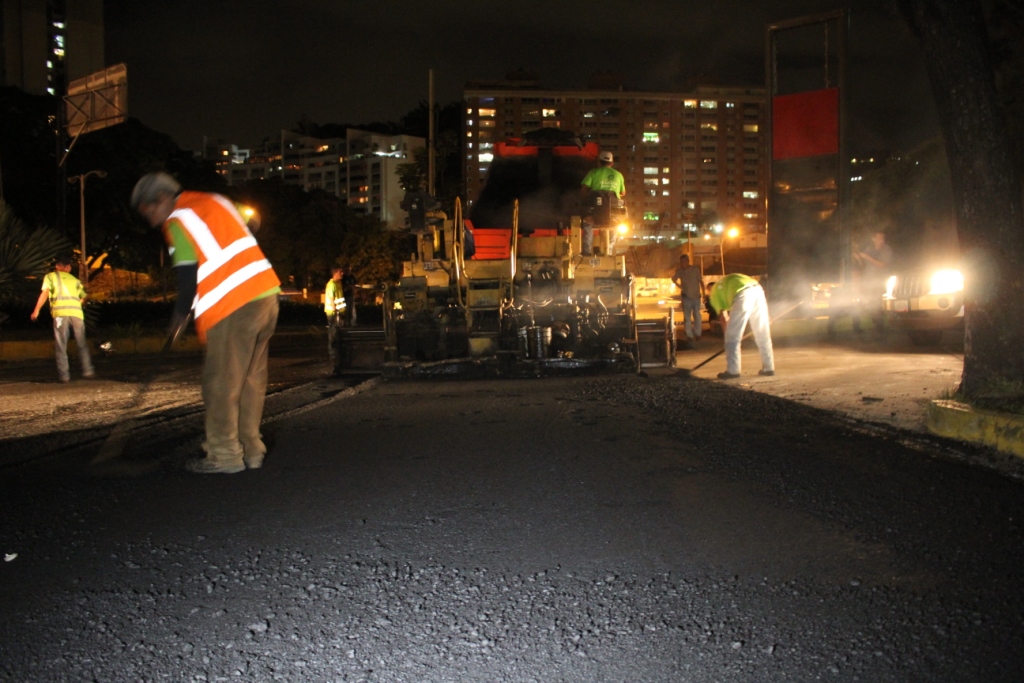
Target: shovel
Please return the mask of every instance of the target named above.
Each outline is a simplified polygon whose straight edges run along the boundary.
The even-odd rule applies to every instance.
[[[138,421],[138,416],[132,415],[141,404],[152,385],[168,352],[191,318],[191,311],[171,331],[145,379],[135,391],[127,408],[125,415],[115,426],[104,442],[96,456],[90,462],[95,465],[119,457],[127,444],[128,440]]]

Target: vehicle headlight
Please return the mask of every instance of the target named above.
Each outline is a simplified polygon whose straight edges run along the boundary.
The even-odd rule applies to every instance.
[[[897,276],[893,275],[888,278],[886,282],[885,298],[889,299],[893,298],[893,292],[895,289],[897,282]]]
[[[931,278],[930,283],[930,294],[935,295],[950,294],[962,291],[964,287],[964,281],[963,276],[960,271],[954,270],[942,270],[934,273]]]

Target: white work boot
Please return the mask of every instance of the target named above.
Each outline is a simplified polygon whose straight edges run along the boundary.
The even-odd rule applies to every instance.
[[[257,469],[262,466],[267,449],[266,445],[260,437],[254,440],[242,440],[244,454],[243,458],[244,466],[249,469]]]

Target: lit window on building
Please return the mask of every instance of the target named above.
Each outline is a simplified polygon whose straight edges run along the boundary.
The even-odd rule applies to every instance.
[[[663,167],[662,169],[662,173],[665,174],[669,174],[670,172],[670,167]]]
[[[596,116],[595,112],[591,111],[587,111],[582,114],[583,118],[595,118]]]
[[[660,221],[660,214],[657,212],[644,212],[644,221]]]
[[[748,219],[754,219],[758,218],[758,214],[756,213],[744,213],[743,216]]]
[[[697,106],[697,101],[695,100],[685,100],[684,103],[684,107],[687,108],[696,108]]]
[[[493,158],[493,153],[480,153],[479,156],[479,163],[488,163],[492,162]]]
[[[701,123],[701,130],[717,131],[718,127],[716,123],[708,122],[704,122],[706,123]]]
[[[660,142],[660,137],[658,132],[643,132],[643,141],[646,143],[656,143]]]
[[[728,102],[724,104],[726,108],[735,108],[735,103],[729,102]]]
[[[747,199],[754,199],[758,198],[759,194],[757,191],[743,191],[743,197]]]
[[[473,126],[474,124],[474,120],[472,119],[467,119],[466,123],[468,127],[469,126]]]
[[[480,108],[479,111],[479,117],[494,117],[496,114],[496,110],[492,108]]]
[[[545,118],[551,118],[556,117],[560,115],[559,111],[555,109],[550,109],[544,108],[546,109],[542,109],[542,116]]]
[[[709,100],[701,100],[700,103],[700,108],[705,109],[717,109],[717,101]]]
[[[742,127],[745,133],[756,133],[760,130],[758,124],[746,124]]]
[[[484,119],[479,122],[480,128],[494,128],[497,123],[493,120]]]
[[[668,178],[662,178],[661,180],[661,184],[665,185],[670,184],[670,179]]]
[[[669,195],[670,197],[670,191],[668,190],[662,190],[662,196],[668,197]]]
[[[650,179],[644,179],[644,184],[646,185],[650,185],[657,186],[659,182],[657,178],[654,178]]]
[[[644,175],[658,175],[658,168],[656,167],[644,167]]]

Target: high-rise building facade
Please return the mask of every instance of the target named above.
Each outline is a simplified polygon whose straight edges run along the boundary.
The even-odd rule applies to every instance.
[[[64,95],[69,82],[106,68],[104,53],[104,35],[103,0],[0,0],[0,84],[14,86],[34,95],[52,94],[59,97]]]
[[[307,191],[319,189],[342,199],[357,212],[375,216],[390,228],[404,227],[407,214],[400,206],[404,195],[398,173],[398,165],[412,161],[414,149],[426,146],[423,138],[401,135],[393,136],[352,129],[348,129],[344,138],[321,139],[283,130],[279,139],[268,139],[259,148],[248,150],[225,144],[207,145],[204,153],[233,186],[257,179],[281,178],[287,184],[299,186]]]
[[[480,194],[492,157],[493,143],[539,128],[551,127],[575,132],[615,155],[615,167],[624,174],[630,219],[638,235],[673,236],[713,222],[748,233],[765,231],[766,219],[767,166],[765,128],[765,94],[763,88],[701,87],[685,94],[605,90],[556,91],[506,82],[494,85],[468,85],[465,90],[463,156],[467,198],[470,203]]]

